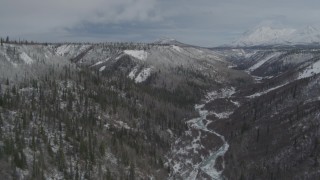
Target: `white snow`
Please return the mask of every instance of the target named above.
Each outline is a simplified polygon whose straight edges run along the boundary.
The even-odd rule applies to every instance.
[[[137,66],[134,68],[133,69],[129,74],[128,76],[130,79],[134,79],[138,70],[138,67]]]
[[[250,31],[248,31],[238,40],[233,44],[239,46],[246,45],[250,45],[248,46],[256,45],[275,44],[284,43],[290,36],[294,34],[296,30],[295,29],[287,28],[276,28],[268,26],[260,26]]]
[[[135,79],[135,82],[138,83],[144,82],[151,74],[151,72],[152,68],[150,67],[148,68],[146,68],[141,71],[137,76]]]
[[[129,78],[133,80],[134,78],[135,83],[140,83],[145,81],[151,74],[152,68],[154,67],[150,67],[142,69],[139,73],[138,72],[138,68],[140,67],[137,66],[133,68],[129,74],[128,77]],[[138,74],[137,76],[137,72]]]
[[[154,43],[157,44],[169,44],[178,43],[175,39],[171,38],[164,37],[162,38],[161,38],[155,41]]]
[[[199,54],[204,53],[202,50],[198,49],[196,49],[198,53],[201,53]]]
[[[173,130],[167,129],[167,131],[170,135],[170,137],[173,137],[174,135],[172,131]]]
[[[96,63],[93,65],[92,64],[92,68],[94,66],[96,66],[108,61],[110,58],[105,59],[107,60],[100,61]]]
[[[298,78],[299,79],[301,79],[313,76],[314,75],[320,73],[320,61],[318,61],[316,62],[305,69],[303,72],[299,73]]]
[[[249,58],[256,54],[258,51],[252,51],[254,52],[246,53],[245,53],[244,57],[247,58]]]
[[[101,64],[105,61],[100,61],[98,62],[91,66],[96,66]]]
[[[300,29],[286,28],[272,27],[272,25],[268,25],[264,26],[259,26],[243,34],[238,40],[233,43],[234,46],[247,46],[262,45],[285,44],[300,44],[319,43],[320,41],[320,30],[317,28],[312,26],[308,26]]]
[[[63,46],[59,46],[56,51],[56,54],[62,56],[66,54],[66,53],[70,51],[70,47],[72,46],[68,45],[61,45]]]
[[[208,102],[218,98],[226,98],[232,96],[235,92],[235,88],[233,87],[229,87],[231,88],[224,88],[217,91],[213,91],[206,94],[208,95],[205,96],[207,100],[205,101]]]
[[[33,58],[32,60],[25,52],[23,52],[20,54],[20,58],[27,64],[31,64],[33,62]]]
[[[180,164],[175,164],[173,167],[173,171],[176,172],[177,172],[181,169]]]
[[[143,61],[147,59],[148,53],[146,51],[142,50],[124,50],[124,53],[136,58]]]
[[[284,86],[288,84],[289,83],[284,83],[284,84],[271,88],[261,92],[258,92],[249,96],[245,96],[248,98],[254,98],[268,93],[269,92]]]
[[[119,60],[122,56],[123,58],[123,54],[122,54],[114,59]]]
[[[107,129],[110,129],[110,125],[111,124],[107,123],[103,126]]]
[[[221,113],[213,113],[217,118],[221,119],[225,119],[229,117],[233,112],[223,112]]]
[[[180,52],[182,52],[182,50],[179,46],[173,45],[172,44],[172,48],[177,51]]]
[[[99,70],[101,72],[105,70],[106,66],[102,66]]]
[[[319,43],[320,41],[320,32],[319,28],[312,26],[310,26],[310,25],[306,27],[297,31],[292,41],[293,41],[300,44],[315,43]]]
[[[233,103],[235,106],[240,107],[240,103],[239,102],[230,100],[232,104]]]
[[[253,71],[260,67],[261,66],[269,60],[275,57],[277,57],[281,55],[283,53],[277,52],[275,53],[273,53],[261,60],[260,61],[249,68],[249,71]]]
[[[228,68],[231,69],[236,68],[238,66],[233,64],[231,65],[229,65]]]
[[[60,46],[56,49],[56,54],[61,56],[65,56],[69,55],[76,56],[82,52],[90,46],[91,45],[85,45],[69,44],[65,44]]]
[[[128,125],[128,124],[122,121],[115,121],[118,123],[118,127],[121,128],[127,129],[131,129]]]

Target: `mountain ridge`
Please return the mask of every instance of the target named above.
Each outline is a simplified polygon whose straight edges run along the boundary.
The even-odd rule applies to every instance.
[[[274,45],[299,45],[316,44],[320,43],[320,32],[319,28],[310,25],[306,27],[300,29],[288,28],[279,27],[275,27],[268,25],[262,25],[264,26],[259,26],[247,31],[243,33],[241,37],[231,43],[231,46],[242,47],[251,46]]]

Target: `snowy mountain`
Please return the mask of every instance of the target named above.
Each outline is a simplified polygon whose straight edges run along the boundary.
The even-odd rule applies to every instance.
[[[169,38],[163,37],[165,38],[160,38],[153,42],[153,44],[166,45],[172,45],[183,46],[187,46],[187,44],[182,43],[173,38]]]
[[[292,42],[294,42],[298,44],[303,44],[316,43],[320,43],[320,30],[317,28],[312,26],[308,26],[305,28],[297,31],[292,38]]]
[[[239,39],[232,43],[232,46],[248,46],[271,45],[285,45],[304,44],[319,43],[320,41],[320,30],[317,28],[312,26],[308,26],[304,28],[300,29],[286,28],[280,28],[269,26],[259,26],[255,28],[244,33]]]

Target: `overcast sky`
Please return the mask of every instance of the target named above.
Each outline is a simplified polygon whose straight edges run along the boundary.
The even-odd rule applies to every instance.
[[[243,32],[264,22],[275,22],[289,27],[296,28],[303,26],[318,24],[320,13],[320,1],[315,0],[218,0],[102,0],[0,0],[0,36],[7,36],[24,39],[40,41],[62,42],[67,41],[88,41],[93,42],[116,41],[126,41],[151,42],[162,37],[170,37],[186,43],[203,46],[214,46],[231,43],[235,38],[240,36]]]

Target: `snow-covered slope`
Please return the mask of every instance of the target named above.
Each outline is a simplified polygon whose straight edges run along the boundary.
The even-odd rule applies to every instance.
[[[64,56],[76,56],[78,55],[85,50],[90,47],[90,45],[82,44],[64,44],[62,45],[57,47],[55,52],[57,55]]]
[[[281,52],[277,52],[272,54],[271,54],[268,56],[259,61],[255,64],[249,68],[249,71],[253,71],[260,67],[261,66],[269,60],[275,57],[277,57],[281,55]]]
[[[320,73],[320,61],[315,62],[314,64],[312,64],[305,69],[304,68],[303,72],[299,73],[298,79],[301,79],[310,77]]]
[[[222,54],[203,48],[183,45],[174,40],[170,39],[168,40],[163,40],[157,44],[131,44],[127,43],[119,44],[96,44],[89,47],[87,45],[75,44],[67,44],[56,47],[56,54],[71,59],[77,58],[76,63],[82,66],[87,66],[103,73],[114,73],[115,71],[124,73],[128,78],[133,79],[135,83],[150,82],[146,80],[154,74],[158,74],[153,83],[158,84],[165,82],[172,86],[178,86],[180,81],[186,77],[182,73],[189,72],[193,72],[194,77],[189,77],[189,79],[201,77],[207,77],[217,82],[221,83],[236,78],[241,77],[246,74],[239,75],[236,71],[228,68],[231,63],[227,62]],[[232,74],[230,79],[228,74]],[[235,71],[237,75],[233,75]]]
[[[61,59],[55,54],[54,49],[55,49],[53,45],[49,45],[45,46],[41,45],[35,45],[15,44],[8,44],[6,43],[1,46],[0,47],[0,61],[7,62],[15,66],[20,65],[31,65],[35,63],[46,61],[51,61],[51,59]]]
[[[34,61],[24,52],[23,51],[20,55],[20,57],[26,64],[30,64]]]
[[[146,52],[143,50],[125,50],[124,53],[136,58],[140,60],[146,60],[147,58],[147,54],[148,56],[147,52]]]

